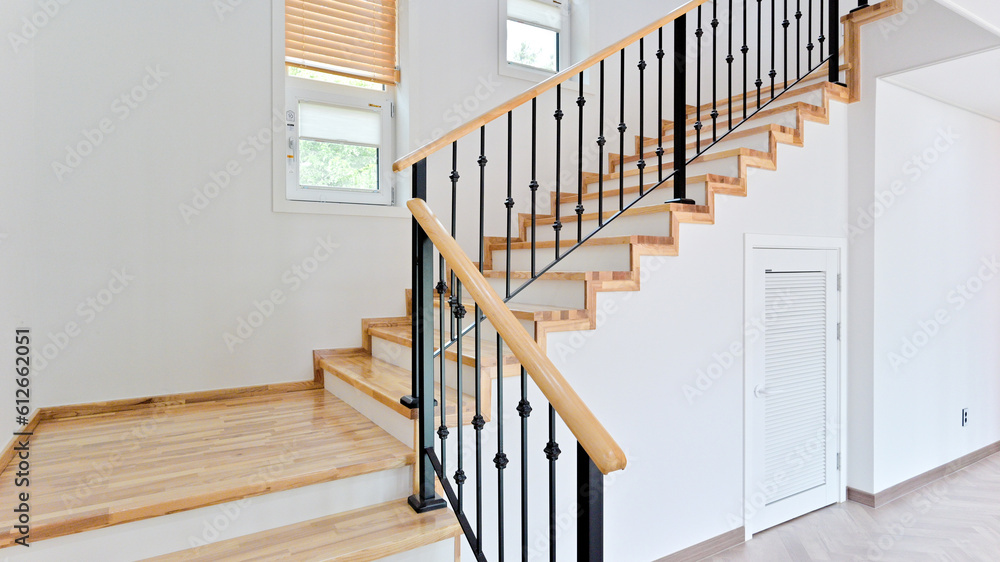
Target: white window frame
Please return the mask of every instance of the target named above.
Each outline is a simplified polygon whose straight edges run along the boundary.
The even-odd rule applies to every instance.
[[[498,72],[502,75],[534,82],[538,82],[552,76],[556,73],[524,65],[509,62],[507,58],[507,40],[508,0],[498,0],[498,31],[499,37],[498,60]],[[562,0],[561,10],[562,16],[561,26],[558,32],[558,67],[559,71],[571,66],[573,47],[573,33],[571,0]]]
[[[393,204],[392,163],[394,159],[392,115],[393,109],[393,97],[388,86],[384,91],[370,90],[291,76],[287,76],[285,101],[286,129],[285,141],[287,149],[285,157],[287,166],[286,196],[289,201],[358,204],[388,206]],[[381,142],[379,146],[378,177],[379,190],[375,192],[361,190],[326,188],[305,188],[300,185],[299,176],[300,163],[299,144],[299,131],[301,127],[299,116],[299,102],[309,102],[374,111],[379,114],[381,125]],[[288,121],[294,115],[295,122]]]
[[[380,187],[385,186],[391,194],[394,190],[396,178],[391,169],[395,156],[395,133],[391,125],[394,88],[387,87],[385,91],[367,90],[287,76],[285,53],[285,2],[274,0],[272,4],[272,98],[274,137],[277,142],[272,142],[272,208],[273,212],[383,217],[407,219],[412,217],[405,207],[401,206],[399,197],[387,205],[324,201],[302,201],[288,198],[288,143],[286,117],[286,91],[292,78],[307,82],[306,88],[318,87],[329,96],[314,101],[337,104],[341,94],[349,99],[354,95],[361,97],[375,96],[384,103],[383,110],[389,116],[390,126],[388,133],[383,131],[383,147],[380,151],[380,168],[387,170],[387,180],[380,174]]]

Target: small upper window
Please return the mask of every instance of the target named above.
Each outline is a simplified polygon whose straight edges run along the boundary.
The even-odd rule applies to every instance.
[[[515,70],[519,68],[524,70],[555,74],[564,67],[563,60],[567,51],[568,18],[562,2],[554,0],[506,0],[506,11],[503,30],[505,44],[503,49],[505,66]]]
[[[392,205],[391,164],[393,158],[392,125],[393,87],[398,78],[396,66],[396,0],[285,0],[286,124],[286,200]]]

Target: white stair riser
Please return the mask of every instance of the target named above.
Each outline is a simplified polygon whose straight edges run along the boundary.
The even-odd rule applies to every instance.
[[[542,279],[534,282],[520,293],[515,296],[512,302],[519,303],[546,303],[547,305],[571,309],[583,309],[585,302],[585,285],[583,281],[551,280]],[[505,280],[501,278],[488,278],[489,283],[500,295],[504,295]],[[524,279],[512,279],[512,290],[523,284]]]
[[[551,271],[571,272],[576,271],[622,271],[630,269],[630,246],[625,244],[598,246],[583,246],[575,250],[555,265]],[[530,249],[511,250],[511,266],[513,270],[527,271],[530,267]],[[554,248],[536,249],[536,261],[541,264],[550,263],[554,258]],[[494,252],[494,259],[506,260],[507,251]],[[564,252],[569,248],[560,248]]]
[[[652,213],[650,214],[620,216],[600,230],[599,236],[619,236],[634,235],[669,236],[669,213]],[[554,233],[551,226],[538,226],[536,232],[539,240],[554,240]],[[704,188],[691,190],[690,185],[686,195],[701,204],[705,199]],[[597,219],[583,221],[583,230],[585,235],[598,229]],[[674,196],[670,193],[659,194],[659,200],[661,204]],[[575,229],[576,223],[566,223],[564,230],[571,224]],[[658,195],[651,195],[648,197],[655,197]],[[530,228],[528,234],[530,241]]]
[[[411,348],[392,342],[373,338],[372,356],[378,359],[385,357],[393,357],[395,361],[393,364],[409,370],[411,366]],[[475,367],[467,364],[462,364],[462,371],[463,391],[471,394],[474,387],[476,371]],[[447,371],[446,385],[454,389],[457,385],[457,362],[446,358],[445,362]],[[436,372],[440,367],[440,356],[434,359]],[[495,342],[495,334],[492,340],[487,341]],[[463,354],[468,352],[463,349]]]
[[[737,156],[707,161],[700,159],[688,165],[686,170],[689,178],[706,174],[714,174],[735,177],[739,172],[739,164]],[[658,174],[656,166],[647,165],[644,176],[644,184],[648,186],[654,185],[658,178]],[[619,185],[619,178],[606,178],[604,182],[605,192],[618,189]],[[625,187],[634,187],[639,185],[639,176],[625,176],[624,181]],[[590,183],[587,192],[592,193],[598,191],[598,183]],[[673,171],[672,166],[664,171],[664,177],[668,177]],[[627,171],[635,168],[634,162],[626,165]],[[590,202],[585,200],[584,205],[590,209]],[[575,200],[571,207],[575,207]]]
[[[326,390],[365,416],[383,430],[407,446],[414,447],[414,421],[409,419],[329,372],[324,372],[324,386]]]
[[[663,204],[666,201],[674,198],[673,185],[663,185],[641,199],[631,208]],[[706,184],[702,182],[687,184],[687,196],[700,204],[704,204]],[[603,211],[606,213],[619,210],[621,206],[616,184],[615,191],[605,193],[603,200]],[[598,201],[594,199],[585,201],[585,213],[595,213],[599,211]],[[562,207],[563,216],[575,216],[575,203],[569,205],[564,203]],[[564,236],[568,232],[575,237],[577,231],[575,223],[564,223],[563,232]],[[625,192],[625,206],[629,205],[639,197],[638,192]],[[637,185],[638,179],[627,178],[626,187],[630,183]],[[589,232],[585,227],[584,232],[585,237]],[[599,236],[605,236],[603,229]]]
[[[31,543],[31,548],[9,547],[2,554],[3,558],[12,562],[47,562],[71,560],[75,562],[130,562],[259,532],[283,526],[394,500],[403,501],[412,491],[412,468],[404,467],[244,499],[223,504],[195,509]],[[267,483],[267,470],[278,471],[281,466],[267,467],[262,474],[248,475]]]

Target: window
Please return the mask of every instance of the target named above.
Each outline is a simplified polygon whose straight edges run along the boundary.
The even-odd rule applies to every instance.
[[[503,42],[502,48],[501,71],[504,74],[533,79],[556,73],[567,65],[569,26],[568,4],[555,0],[507,0],[500,2],[501,10],[506,11],[501,16],[501,38]]]
[[[285,101],[286,147],[285,199],[289,201],[378,205],[392,205],[393,130],[392,125],[394,85],[398,77],[396,66],[395,0],[285,0]]]

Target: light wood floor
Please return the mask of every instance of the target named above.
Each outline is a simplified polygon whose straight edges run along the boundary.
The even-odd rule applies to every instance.
[[[325,390],[310,390],[266,396],[257,396],[40,422],[30,443],[32,541],[228,501],[413,464],[413,452]],[[0,475],[0,505],[15,505],[14,469],[8,468]],[[12,510],[0,510],[0,546],[11,545],[14,538]]]
[[[901,561],[1000,562],[1000,454],[995,454],[965,469],[877,509],[851,502],[830,506],[758,534],[748,542],[706,559],[715,562],[744,561],[764,562],[843,561]]]

